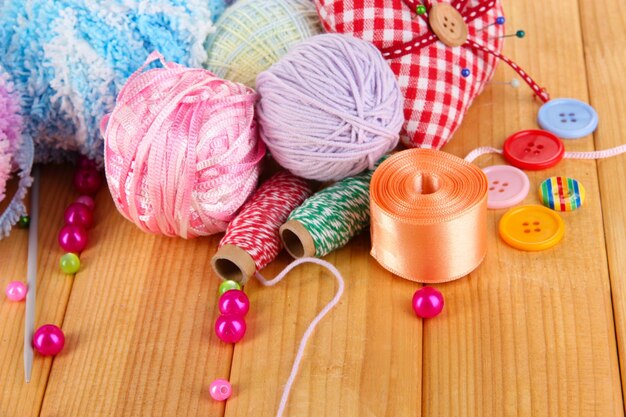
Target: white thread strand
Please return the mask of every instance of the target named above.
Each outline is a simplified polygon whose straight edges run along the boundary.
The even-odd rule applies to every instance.
[[[621,145],[616,147],[598,151],[586,152],[565,152],[564,157],[570,159],[602,159],[607,158],[621,154],[626,152],[626,145]]]
[[[626,144],[600,151],[578,152],[564,152],[564,159],[571,159],[592,160],[609,158],[615,156],[626,153]],[[464,159],[468,162],[472,162],[482,155],[493,153],[502,154],[502,150],[491,147],[479,147],[469,153]]]
[[[501,154],[503,152],[502,151],[492,147],[484,146],[486,147],[481,147],[477,148],[469,153],[465,158],[465,161],[470,162],[472,162],[482,155],[493,153]]]
[[[276,416],[282,417],[287,405],[288,399],[300,366],[308,340],[314,331],[317,325],[339,302],[344,292],[344,281],[339,271],[331,264],[323,260],[315,258],[301,258],[291,263],[277,276],[273,279],[269,280],[265,279],[258,271],[256,277],[262,285],[269,287],[276,285],[293,269],[297,266],[304,263],[313,263],[326,268],[334,275],[338,283],[337,292],[333,298],[318,314],[309,325],[302,338],[288,379],[283,391],[279,407]]]

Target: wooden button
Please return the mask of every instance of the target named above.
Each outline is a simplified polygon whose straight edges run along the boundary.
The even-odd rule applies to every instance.
[[[454,7],[447,3],[434,3],[429,12],[429,21],[431,28],[440,41],[446,45],[451,47],[460,46],[466,42],[468,34],[468,28],[462,16]]]

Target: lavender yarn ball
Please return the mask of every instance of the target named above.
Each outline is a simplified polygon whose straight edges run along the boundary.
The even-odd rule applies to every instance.
[[[346,35],[336,34],[325,34],[313,37],[297,45],[277,63],[257,76],[256,85],[261,98],[257,105],[257,113],[261,137],[278,163],[298,176],[319,181],[338,180],[357,174],[367,169],[373,169],[378,159],[396,147],[403,122],[403,98],[395,76],[379,51],[370,43]]]

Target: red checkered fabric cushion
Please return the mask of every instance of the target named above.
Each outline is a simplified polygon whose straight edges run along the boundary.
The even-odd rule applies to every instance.
[[[465,113],[473,101],[493,75],[497,59],[492,55],[463,46],[451,48],[437,41],[412,53],[388,61],[397,78],[405,98],[405,123],[402,135],[403,144],[410,147],[425,147],[439,149],[449,140],[461,122]],[[430,31],[427,23],[408,5],[411,1],[395,0],[314,0],[326,31],[344,33],[372,42],[381,50],[410,41]],[[500,0],[484,15],[468,23],[468,38],[500,52],[502,47],[503,25],[493,25],[482,31],[477,30],[495,21],[497,17],[503,15]],[[478,0],[448,2],[465,4],[465,10],[477,6]],[[469,68],[472,74],[467,78],[461,77],[462,68]]]

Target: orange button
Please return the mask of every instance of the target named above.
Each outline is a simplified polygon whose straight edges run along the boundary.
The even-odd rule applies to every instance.
[[[429,23],[432,30],[441,42],[448,46],[453,47],[462,45],[467,41],[468,31],[467,25],[459,12],[452,6],[448,3],[434,3],[429,11]]]
[[[501,219],[499,225],[499,232],[502,239],[511,246],[518,249],[528,251],[538,251],[547,249],[552,247],[561,241],[564,235],[565,227],[564,223],[560,216],[555,212],[543,206],[531,205],[510,209]]]

